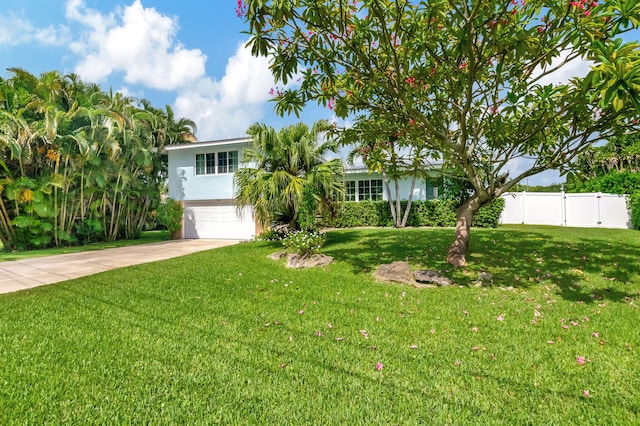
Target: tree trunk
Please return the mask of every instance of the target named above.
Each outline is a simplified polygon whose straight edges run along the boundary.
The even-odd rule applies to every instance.
[[[395,215],[394,226],[397,228],[401,228],[402,212],[401,202],[400,197],[400,192],[398,179],[397,178],[394,180],[395,192]]]
[[[390,209],[392,217],[394,223],[394,227],[397,223],[397,219],[393,203],[393,198],[388,178],[387,179],[386,171],[383,169],[381,172],[383,178],[383,182],[385,189],[387,193],[387,199]]]
[[[474,213],[478,210],[482,203],[478,197],[474,195],[466,201],[456,210],[457,220],[454,240],[448,251],[447,262],[456,267],[467,266],[466,255],[468,249],[470,237],[470,229]]]
[[[407,203],[400,227],[404,228],[408,219],[412,203],[413,194],[415,187],[416,178],[415,174],[412,178],[411,185],[410,189]]]

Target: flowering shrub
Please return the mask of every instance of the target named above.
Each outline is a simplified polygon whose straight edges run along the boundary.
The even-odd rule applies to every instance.
[[[276,229],[268,229],[260,234],[256,237],[256,241],[279,241],[283,239],[286,235],[286,232],[281,231]]]
[[[308,256],[316,253],[326,242],[326,234],[317,232],[301,231],[297,231],[288,234],[282,241],[283,247],[288,251],[293,251],[302,256]]]

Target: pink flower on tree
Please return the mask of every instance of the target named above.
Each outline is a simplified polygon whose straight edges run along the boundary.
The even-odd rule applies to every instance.
[[[241,18],[245,17],[247,13],[247,6],[244,2],[243,0],[237,0],[237,5],[235,10],[238,17]]]

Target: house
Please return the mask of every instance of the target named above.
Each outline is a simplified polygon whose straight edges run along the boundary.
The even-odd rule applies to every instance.
[[[238,213],[234,200],[235,195],[233,177],[236,170],[242,166],[241,162],[243,149],[251,144],[251,138],[230,139],[166,146],[165,150],[168,156],[169,176],[169,197],[183,203],[184,211],[182,237],[189,239],[205,238],[218,239],[253,239],[260,231],[259,227],[252,218],[252,210],[248,206]],[[345,185],[347,201],[380,200],[387,200],[381,175],[377,173],[369,173],[363,163],[348,164],[346,160],[349,149],[345,148],[337,154],[345,162]],[[413,200],[421,200],[438,198],[438,179],[418,179],[415,184]],[[407,200],[411,184],[409,180],[399,181],[401,198]]]

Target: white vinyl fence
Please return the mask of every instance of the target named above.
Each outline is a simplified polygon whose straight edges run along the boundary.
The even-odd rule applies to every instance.
[[[627,207],[625,195],[596,193],[541,193],[520,192],[516,193],[507,193],[502,196],[505,200],[505,207],[500,218],[500,224],[532,224],[577,227],[626,228],[632,228],[629,211]]]

